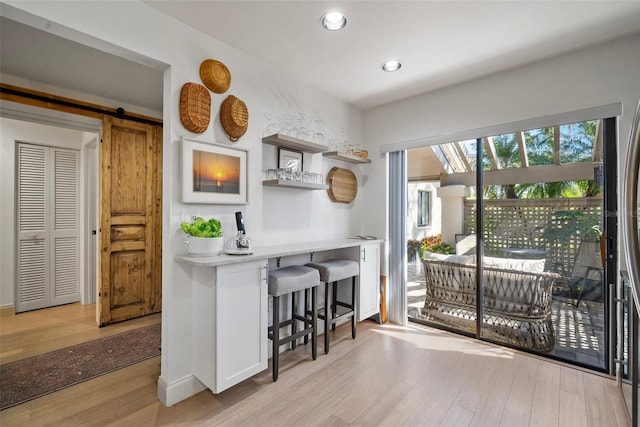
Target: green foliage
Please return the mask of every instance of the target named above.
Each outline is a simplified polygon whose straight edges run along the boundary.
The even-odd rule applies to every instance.
[[[538,198],[560,198],[593,197],[602,193],[603,189],[592,180],[577,181],[533,183],[485,186],[483,190],[483,195],[485,199]],[[560,135],[558,143],[560,147],[560,158],[561,164],[565,163],[588,162],[602,157],[602,153],[593,153],[596,137],[597,121],[592,120],[582,122],[567,124],[559,126]],[[530,166],[545,165],[552,165],[556,162],[554,156],[555,146],[554,141],[556,137],[554,127],[527,130],[523,132]],[[496,158],[501,169],[515,168],[522,167],[516,134],[508,133],[492,137]],[[486,147],[483,147],[483,170],[489,170],[493,169],[489,159]]]
[[[446,255],[455,253],[455,249],[450,245],[446,243],[441,243],[436,245],[424,247],[424,250],[428,252],[443,254],[447,254]]]
[[[529,184],[524,184],[518,185],[517,192],[520,198],[563,198],[584,197],[576,181],[562,181],[560,182],[548,182]]]
[[[436,234],[438,235],[426,237],[420,240],[413,240],[411,239],[407,240],[408,258],[411,258],[418,254],[422,257],[425,251],[443,254],[451,254],[455,253],[455,248],[448,244],[442,242],[441,234]]]
[[[187,234],[196,237],[213,238],[218,237],[222,237],[222,227],[220,221],[214,218],[212,218],[206,221],[200,217],[196,217],[190,222],[182,222],[180,228]]]
[[[596,136],[596,121],[593,120],[589,121],[574,123],[560,126],[560,131],[561,135],[560,142],[561,163],[581,162],[590,161],[603,153],[596,153],[596,156],[593,155],[594,143]]]
[[[554,164],[554,154],[553,150],[554,132],[553,128],[542,128],[525,131],[524,133],[529,162],[530,166],[543,165],[550,165]]]
[[[521,161],[519,153],[518,144],[514,133],[495,136],[492,140],[493,140],[496,156],[501,169],[519,167],[521,167]]]
[[[422,240],[421,245],[421,255],[424,251],[443,254],[451,254],[455,253],[455,249],[450,245],[446,243],[442,242],[442,238],[441,234],[436,234],[438,235],[428,237]]]

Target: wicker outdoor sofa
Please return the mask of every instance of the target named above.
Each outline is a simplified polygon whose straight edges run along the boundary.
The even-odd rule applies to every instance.
[[[483,275],[484,295],[482,336],[522,348],[546,352],[553,349],[555,337],[551,316],[552,285],[562,277],[554,273],[541,272],[545,260],[534,262],[542,268],[534,268],[541,271],[524,271],[534,265],[528,260],[522,260],[486,258],[489,265],[483,264]],[[430,320],[458,330],[475,333],[476,329],[476,274],[475,257],[447,256],[440,255],[433,259],[422,259],[426,284],[426,296],[423,314]]]

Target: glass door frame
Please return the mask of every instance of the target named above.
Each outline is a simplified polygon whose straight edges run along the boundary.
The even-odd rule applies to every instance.
[[[471,336],[477,339],[520,350],[589,369],[609,374],[614,372],[615,347],[611,340],[611,336],[615,336],[616,321],[613,308],[613,295],[619,279],[617,260],[617,233],[617,215],[608,213],[617,213],[617,117],[599,119],[603,127],[604,191],[602,226],[606,237],[606,262],[604,268],[605,283],[603,284],[604,332],[604,359],[603,366],[596,367],[564,359],[558,356],[548,355],[490,339],[482,336],[484,299],[483,288],[483,265],[482,261],[484,256],[483,227],[483,197],[482,138],[476,138],[476,193],[475,225],[476,229],[476,327],[475,335],[423,320],[419,320],[422,323],[462,335]],[[403,239],[406,247],[406,235]]]

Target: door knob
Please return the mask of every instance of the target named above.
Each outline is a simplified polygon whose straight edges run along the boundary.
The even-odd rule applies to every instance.
[[[30,233],[29,237],[30,236],[32,238],[36,238],[36,233]]]

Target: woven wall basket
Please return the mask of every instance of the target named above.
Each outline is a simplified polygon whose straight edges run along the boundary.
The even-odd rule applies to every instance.
[[[357,179],[355,175],[352,171],[345,169],[334,167],[329,171],[327,178],[327,183],[330,187],[327,191],[330,199],[334,202],[339,203],[349,203],[353,201],[357,195],[358,187]]]
[[[222,103],[220,110],[220,121],[224,130],[228,134],[231,141],[235,142],[246,132],[248,125],[248,110],[246,104],[235,96],[229,95]]]
[[[206,131],[209,125],[211,114],[211,97],[207,88],[199,84],[193,83],[185,83],[182,87],[180,95],[180,102],[179,106],[180,112],[180,119],[186,129],[192,132],[198,133],[202,133]]]
[[[211,59],[207,59],[201,63],[199,72],[201,79],[205,86],[213,92],[219,94],[226,92],[229,89],[231,81],[231,75],[229,69],[222,62]]]

